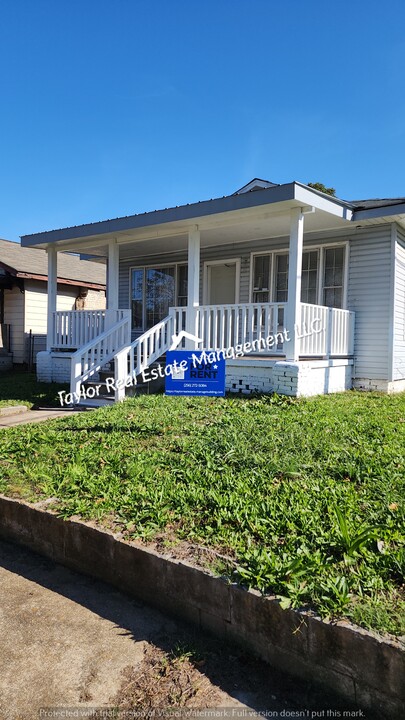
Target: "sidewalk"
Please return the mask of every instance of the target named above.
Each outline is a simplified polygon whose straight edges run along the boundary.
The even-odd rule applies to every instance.
[[[10,427],[31,423],[35,423],[71,415],[80,412],[95,408],[82,407],[76,408],[41,408],[30,410],[25,405],[13,406],[0,408],[0,429]]]

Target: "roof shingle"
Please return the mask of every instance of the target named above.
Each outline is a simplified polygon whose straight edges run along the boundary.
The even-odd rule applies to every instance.
[[[0,263],[12,268],[17,273],[22,273],[32,276],[47,276],[48,270],[47,253],[41,249],[23,247],[18,243],[0,239]],[[87,260],[81,260],[79,256],[60,252],[57,258],[57,279],[75,281],[81,284],[96,284],[105,286],[106,280],[106,270],[105,265]]]

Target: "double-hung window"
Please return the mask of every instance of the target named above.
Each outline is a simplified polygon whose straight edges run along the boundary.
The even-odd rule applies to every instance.
[[[344,257],[344,247],[325,248],[324,255],[324,268],[322,294],[322,304],[331,307],[342,308],[343,300]]]
[[[253,303],[265,303],[270,302],[271,280],[272,256],[268,254],[263,255],[258,255],[254,256],[253,271]]]
[[[345,245],[329,247],[325,246],[308,250],[304,250],[302,260],[301,297],[301,302],[342,308],[344,300],[344,283]],[[288,277],[289,257],[288,253],[270,253],[253,255],[252,268],[252,301],[256,303],[277,302],[283,303],[288,301]]]

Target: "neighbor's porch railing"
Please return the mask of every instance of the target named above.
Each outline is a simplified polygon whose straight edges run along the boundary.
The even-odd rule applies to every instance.
[[[51,348],[58,349],[78,349],[90,342],[110,328],[131,314],[129,310],[105,310],[98,310],[59,311],[55,312],[53,317],[52,340]]]

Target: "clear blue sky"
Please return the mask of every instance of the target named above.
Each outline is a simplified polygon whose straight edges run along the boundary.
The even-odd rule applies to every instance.
[[[256,176],[277,182],[320,181],[335,188],[343,199],[405,196],[405,5],[402,0],[341,0],[334,2],[312,0],[5,0],[0,5],[0,69],[1,77],[0,150],[0,237],[17,240],[19,235],[227,195]]]

